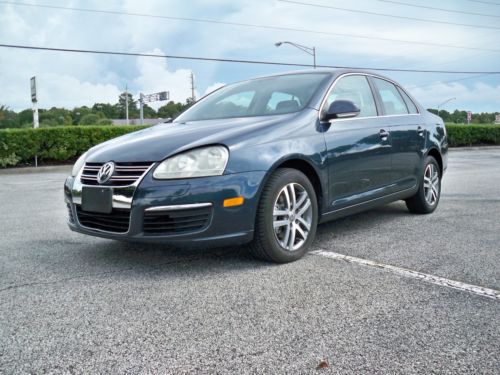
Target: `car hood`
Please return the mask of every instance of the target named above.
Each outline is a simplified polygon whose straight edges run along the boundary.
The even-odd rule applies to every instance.
[[[242,136],[247,136],[251,133],[260,131],[265,128],[287,122],[292,118],[300,115],[300,113],[293,114],[211,120],[177,123],[161,124],[116,138],[95,146],[90,150],[86,159],[87,162],[105,162],[109,161],[120,162],[150,162],[161,161],[167,157],[182,151],[210,144],[223,144],[230,147]]]

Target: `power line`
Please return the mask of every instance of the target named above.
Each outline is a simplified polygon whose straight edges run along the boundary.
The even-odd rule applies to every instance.
[[[34,46],[4,44],[0,44],[0,47],[7,48],[48,51],[57,52],[81,53],[113,55],[139,57],[162,58],[190,60],[219,62],[253,64],[270,65],[302,67],[314,67],[310,64],[304,64],[281,62],[258,60],[231,59],[223,58],[217,58],[193,56],[186,56],[159,54],[143,53],[124,52],[96,50],[61,48]],[[315,65],[319,68],[349,69],[356,70],[367,70],[378,71],[401,72],[424,73],[457,74],[488,74],[493,75],[500,74],[500,71],[460,71],[438,70],[426,70],[410,69],[388,68],[359,67],[324,65]]]
[[[406,86],[407,89],[412,90],[416,88],[419,88],[433,86],[441,84],[452,83],[458,82],[475,78],[477,78],[489,75],[490,74],[476,74],[478,75],[474,75],[465,77],[458,79],[449,80],[445,81],[436,81],[419,85],[414,85]]]
[[[440,11],[444,12],[462,14],[480,16],[496,18],[500,18],[500,15],[495,15],[483,13],[479,13],[466,11],[447,9],[416,4],[398,1],[386,0],[377,0],[381,2],[389,3],[411,7],[425,9]]]
[[[0,4],[5,4],[17,6],[31,7],[72,11],[107,14],[132,16],[182,21],[204,23],[262,29],[298,32],[305,33],[334,36],[338,37],[371,40],[376,40],[390,42],[395,42],[416,45],[471,50],[493,52],[500,52],[500,49],[485,48],[429,42],[423,42],[392,38],[378,37],[368,35],[344,33],[338,33],[325,31],[296,28],[281,26],[274,26],[259,24],[242,23],[204,19],[191,18],[137,13],[124,12],[109,10],[100,10],[85,8],[66,7],[49,5],[6,1],[0,0]]]
[[[493,29],[500,30],[500,27],[494,26],[481,25],[450,22],[447,21],[433,20],[421,18],[404,16],[400,16],[388,14],[369,11],[351,9],[313,3],[309,3],[292,0],[276,0],[281,2],[299,5],[306,6],[324,8],[338,10],[347,12],[365,14],[385,17],[408,20],[430,23],[444,24],[448,25],[470,27],[474,28],[489,29]]]
[[[482,3],[487,4],[500,6],[500,3],[486,1],[474,0],[467,0],[469,1],[478,3]]]

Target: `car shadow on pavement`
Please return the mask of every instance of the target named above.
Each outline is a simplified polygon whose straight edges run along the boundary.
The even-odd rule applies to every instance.
[[[154,269],[156,273],[165,273],[174,274],[178,272],[185,274],[187,272],[198,273],[221,272],[246,269],[258,269],[278,266],[274,264],[257,260],[251,256],[247,245],[217,248],[181,248],[158,244],[131,243],[108,240],[92,239],[92,242],[80,241],[73,243],[73,257],[78,258],[77,263],[85,264],[84,268],[90,268],[92,272],[101,273],[127,271],[132,271],[136,273],[144,273]],[[396,203],[390,205],[323,224],[318,227],[318,233],[316,242],[323,241],[332,235],[339,236],[347,236],[355,232],[363,232],[399,219],[403,216],[411,216],[404,205]]]
[[[248,269],[274,266],[272,264],[259,261],[251,256],[246,246],[215,248],[180,248],[154,244],[130,243],[107,240],[100,240],[91,246],[82,245],[74,254],[80,261],[85,263],[92,268],[93,272],[109,272],[132,271],[136,273],[144,273],[153,270],[157,273],[166,273],[173,274],[178,273],[187,274],[185,272],[202,273],[231,271],[237,269]]]

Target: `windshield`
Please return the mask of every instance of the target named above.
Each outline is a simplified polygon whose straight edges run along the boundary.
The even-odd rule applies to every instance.
[[[328,78],[328,74],[320,73],[308,73],[277,76],[246,81],[226,86],[205,97],[177,118],[174,122],[180,122],[215,119],[273,115],[290,113],[299,111],[307,106],[313,95],[324,80]]]

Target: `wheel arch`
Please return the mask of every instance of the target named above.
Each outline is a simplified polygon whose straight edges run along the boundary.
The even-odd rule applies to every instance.
[[[433,147],[429,149],[425,156],[431,156],[435,158],[438,163],[440,170],[440,176],[443,176],[443,160],[442,156],[440,152],[437,148]]]
[[[320,173],[314,165],[309,161],[302,157],[297,155],[294,155],[287,158],[279,160],[269,170],[261,184],[259,195],[259,201],[261,196],[263,188],[272,174],[277,170],[281,168],[288,168],[295,169],[303,173],[311,182],[314,188],[318,205],[318,215],[321,216],[323,204],[324,191],[320,176]]]

